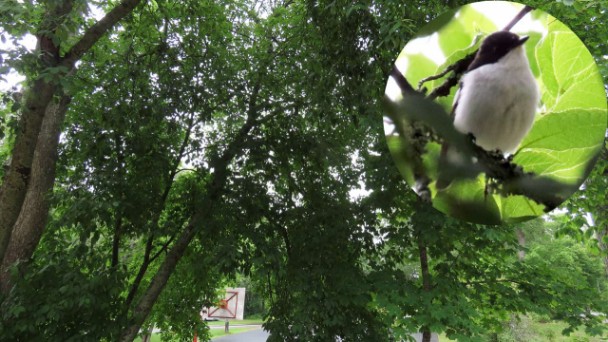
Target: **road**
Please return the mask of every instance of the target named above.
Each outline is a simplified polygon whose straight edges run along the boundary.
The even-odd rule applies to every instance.
[[[224,336],[219,337],[212,339],[212,342],[265,342],[270,334],[261,329],[257,329],[253,330],[247,332]]]

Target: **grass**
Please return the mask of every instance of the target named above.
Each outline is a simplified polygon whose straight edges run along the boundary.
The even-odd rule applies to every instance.
[[[547,322],[541,322],[527,318],[522,318],[521,322],[518,323],[514,329],[502,332],[499,336],[499,342],[588,342],[603,342],[608,341],[608,337],[589,336],[581,329],[577,330],[568,336],[564,336],[561,332],[568,326],[566,323],[553,321]],[[445,332],[439,335],[439,341],[443,342],[450,341],[456,341],[446,337]]]
[[[260,319],[244,319],[246,320],[230,321],[230,325],[260,325],[264,322]],[[210,327],[216,326],[220,326],[224,327],[225,321],[211,321],[207,322]]]
[[[150,340],[152,342],[161,342],[161,339],[160,334],[154,333],[153,333]],[[143,340],[139,337],[138,337],[134,339],[134,342],[140,342]]]
[[[237,325],[260,325],[264,322],[260,319],[245,319],[247,320],[230,321],[230,329],[228,334],[225,333],[223,328],[226,321],[213,321],[207,322],[210,328],[210,335],[212,338],[217,337],[241,333],[256,329],[259,327],[237,327]],[[161,342],[161,337],[160,333],[153,333],[151,337],[151,342]],[[141,342],[141,338],[138,337],[133,341],[137,342]],[[223,327],[221,328],[212,328],[214,327]]]
[[[228,334],[224,333],[224,329],[212,329],[210,330],[211,336],[212,338],[227,335],[229,335],[241,333],[252,330],[259,329],[256,327],[241,327],[237,328],[230,328],[230,332]]]
[[[546,323],[532,322],[531,325],[532,330],[535,331],[540,338],[539,341],[564,342],[568,341],[581,342],[594,342],[607,341],[606,337],[603,339],[597,336],[589,336],[585,334],[584,329],[579,329],[568,336],[561,335],[562,330],[566,328],[567,324],[559,322],[548,322]]]
[[[246,332],[248,331],[257,329],[257,327],[241,327],[237,328],[230,328],[230,332],[226,334],[223,329],[212,329],[210,330],[210,334],[211,338],[220,337],[220,336],[231,335]],[[151,342],[161,342],[161,334],[159,333],[153,333],[151,337]],[[136,342],[141,342],[142,340],[139,337],[134,340]]]

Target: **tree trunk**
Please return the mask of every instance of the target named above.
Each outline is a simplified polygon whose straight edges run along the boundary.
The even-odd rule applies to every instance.
[[[7,294],[11,286],[8,268],[18,261],[28,261],[39,242],[48,218],[49,204],[49,196],[52,192],[53,185],[55,180],[55,168],[57,160],[57,150],[59,139],[59,134],[71,97],[65,96],[57,103],[51,103],[44,118],[33,159],[31,177],[26,195],[17,221],[14,226],[9,243],[6,249],[4,258],[2,262],[0,278],[0,289],[3,294]]]
[[[143,335],[142,338],[142,342],[151,342],[151,336],[153,332],[153,326],[150,326]]]
[[[19,129],[11,156],[11,162],[5,175],[0,192],[0,260],[4,258],[12,233],[13,227],[19,216],[25,198],[31,171],[35,148],[45,111],[55,91],[55,87],[42,80],[36,80],[32,88],[27,91],[23,99],[22,112]]]
[[[520,261],[524,260],[525,256],[525,250],[522,249],[526,246],[526,240],[525,233],[522,229],[518,229],[516,230],[516,234],[518,241],[519,245],[523,248],[519,250],[518,250],[517,254],[518,258]]]
[[[428,265],[428,260],[427,249],[423,241],[421,236],[418,236],[418,242],[419,252],[421,267],[421,273],[423,285],[423,290],[428,293],[431,289],[431,282],[429,270]],[[431,332],[429,328],[425,326],[421,328],[422,336],[422,342],[431,342]]]
[[[129,342],[133,341],[148,315],[149,315],[155,302],[165,286],[187,248],[190,243],[196,234],[201,224],[210,218],[213,211],[213,205],[219,198],[221,192],[223,191],[227,177],[227,167],[236,153],[233,148],[228,148],[225,155],[217,161],[222,164],[215,167],[215,176],[208,189],[206,194],[206,198],[201,205],[199,210],[194,214],[186,228],[169,251],[145,292],[141,297],[134,309],[129,324],[123,331],[120,336],[119,341],[125,342]],[[242,140],[238,138],[234,140],[240,144]],[[226,158],[228,153],[231,158]]]
[[[168,252],[161,265],[135,307],[128,325],[120,334],[119,341],[124,342],[130,342],[134,340],[141,327],[150,313],[154,304],[170,278],[183,254],[203,223],[208,220],[213,212],[213,206],[220,197],[225,187],[228,175],[228,166],[239,152],[246,146],[248,136],[253,127],[261,122],[256,121],[258,114],[255,106],[259,92],[259,80],[254,88],[249,101],[247,120],[235,136],[222,155],[211,160],[209,168],[214,170],[213,179],[210,183],[205,193],[205,198],[185,229]]]
[[[199,215],[197,215],[191,221],[185,230],[168,253],[160,267],[154,276],[150,284],[134,309],[129,326],[124,329],[120,336],[119,341],[125,342],[129,342],[133,341],[151,310],[155,302],[162,291],[185,251],[197,231],[196,228],[199,224]]]
[[[31,88],[26,90],[21,105],[21,116],[19,126],[11,156],[11,162],[3,180],[0,190],[0,262],[4,257],[10,240],[14,225],[18,219],[25,199],[38,137],[47,108],[57,90],[57,80],[47,80],[39,76],[49,68],[57,67],[60,62],[58,43],[52,39],[53,34],[64,21],[66,16],[72,11],[73,0],[67,0],[60,3],[46,4],[44,18],[37,30],[36,35],[37,39],[35,77]]]
[[[50,112],[55,112],[56,108],[51,102],[52,98],[59,90],[59,79],[74,71],[74,65],[103,35],[137,6],[142,0],[123,0],[98,22],[87,30],[82,37],[68,52],[64,58],[60,57],[57,43],[52,39],[53,33],[63,22],[72,9],[72,0],[68,0],[47,5],[44,20],[40,25],[38,37],[39,73],[44,73],[47,69],[62,66],[64,69],[58,79],[47,80],[38,75],[31,88],[27,90],[23,100],[20,126],[11,155],[11,163],[4,177],[0,191],[0,259],[2,263],[0,270],[0,291],[6,293],[10,286],[6,269],[17,260],[27,260],[31,257],[38,243],[48,216],[48,202],[44,195],[54,186],[54,167],[57,156],[56,143],[54,150],[41,144],[42,140],[51,141],[59,141],[60,129],[55,130],[55,136],[48,136],[49,130],[39,137],[45,116]],[[33,167],[33,172],[49,172],[53,175],[38,174],[37,184],[29,184]],[[48,124],[58,123],[60,128],[62,119],[57,123],[56,118],[48,118]],[[32,164],[36,158],[40,162],[36,167]],[[44,163],[52,163],[52,170]]]
[[[604,269],[606,277],[608,278],[608,244],[604,242],[606,238],[607,235],[608,237],[608,226],[607,226],[603,228],[605,229],[598,229],[597,237],[598,241],[598,245],[602,253],[603,257],[602,259],[604,264]]]

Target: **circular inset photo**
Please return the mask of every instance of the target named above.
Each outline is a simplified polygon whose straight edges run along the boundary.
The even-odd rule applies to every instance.
[[[606,95],[600,74],[592,56],[578,37],[560,21],[545,12],[516,3],[500,1],[488,1],[470,4],[444,14],[429,24],[400,51],[386,86],[384,105],[384,128],[389,149],[400,172],[420,197],[447,215],[470,222],[486,224],[516,223],[537,217],[556,208],[579,188],[590,172],[604,143],[607,120]]]

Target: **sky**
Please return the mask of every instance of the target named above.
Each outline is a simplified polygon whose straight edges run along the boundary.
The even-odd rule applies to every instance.
[[[16,86],[25,80],[25,77],[12,70],[9,74],[3,76],[4,79],[0,79],[0,92],[4,92]],[[31,34],[27,34],[19,40],[18,44],[24,47],[31,52],[35,50],[37,42],[35,36]],[[10,51],[15,49],[16,47],[11,40],[6,38],[5,42],[0,41],[0,55],[2,56],[2,60],[6,60],[6,54],[2,51]],[[89,10],[88,15],[96,20],[100,20],[106,13],[99,7],[88,4]],[[8,34],[6,33],[0,27],[0,35],[3,35],[7,38]]]
[[[24,81],[25,77],[12,70],[8,73],[9,74],[1,76],[5,79],[0,79],[0,92],[4,92],[19,84],[20,82]],[[36,44],[36,40],[35,36],[28,34],[19,40],[19,44],[25,47],[31,52],[35,51]],[[6,55],[1,51],[10,51],[16,48],[8,38],[5,42],[0,42],[0,55],[2,55],[2,60],[6,60]],[[4,33],[0,28],[0,34]]]

